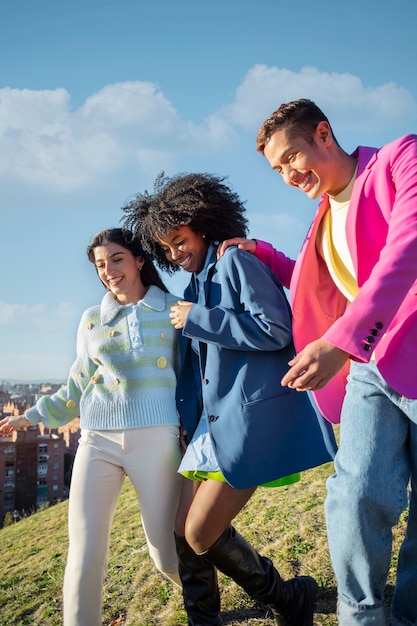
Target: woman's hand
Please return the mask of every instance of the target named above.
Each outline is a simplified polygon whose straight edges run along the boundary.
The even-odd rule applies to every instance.
[[[5,437],[10,435],[14,431],[20,429],[29,427],[31,424],[23,414],[18,416],[13,416],[7,417],[1,420],[0,421],[0,435]]]
[[[235,238],[228,239],[219,244],[217,251],[217,259],[219,259],[225,252],[227,248],[232,246],[236,246],[240,249],[245,250],[251,253],[255,252],[257,245],[257,241],[254,239],[247,239],[239,237],[233,237]]]
[[[193,303],[185,301],[178,301],[178,304],[171,307],[171,312],[169,315],[171,319],[171,324],[177,329],[181,329],[184,327],[188,314],[190,310],[193,305]]]
[[[180,425],[179,434],[179,443],[182,454],[184,454],[186,450],[188,443],[188,437],[187,432],[182,425]]]

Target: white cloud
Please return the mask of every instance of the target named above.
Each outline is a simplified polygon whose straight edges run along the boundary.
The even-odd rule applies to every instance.
[[[15,183],[19,181],[40,188],[47,188],[63,193],[98,184],[106,178],[107,174],[134,167],[145,172],[152,171],[156,162],[158,171],[177,162],[181,153],[205,153],[222,148],[228,135],[233,136],[234,131],[226,120],[217,117],[204,119],[199,126],[181,119],[178,113],[155,84],[137,81],[109,85],[89,97],[78,110],[72,112],[69,106],[70,96],[66,90],[36,91],[0,88],[0,119],[4,120],[0,128],[0,179]]]
[[[132,81],[108,85],[92,95],[75,111],[70,107],[70,94],[64,89],[36,91],[6,88],[0,89],[0,180],[3,185],[3,198],[43,193],[67,194],[100,188],[109,181],[120,180],[128,171],[134,180],[140,180],[139,173],[153,177],[159,170],[192,169],[196,157],[216,156],[239,149],[239,132],[255,133],[261,123],[281,102],[303,96],[315,100],[326,112],[338,130],[360,130],[367,133],[404,123],[416,116],[417,106],[409,92],[393,82],[374,87],[364,86],[359,77],[346,73],[327,73],[313,67],[305,67],[296,72],[283,68],[254,65],[237,88],[235,101],[195,123],[184,119],[158,86],[150,82]]]
[[[172,130],[178,122],[178,114],[154,83],[131,81],[108,85],[88,98],[78,113],[79,117],[85,120],[89,128],[97,128],[101,131],[125,127],[129,128],[139,126],[148,131],[151,136],[161,135]]]
[[[79,314],[77,309],[72,303],[68,302],[59,303],[55,308],[48,307],[42,304],[31,305],[11,304],[0,300],[0,325],[4,326],[18,324],[34,324],[38,326],[51,329],[67,324],[77,318]]]
[[[65,329],[65,333],[71,332],[70,327],[76,329],[80,316],[79,307],[75,306],[73,302],[63,302],[58,304],[53,308],[41,305],[33,311],[30,317],[34,325],[39,329],[51,335],[55,333],[62,334],[62,329]],[[75,331],[71,336],[74,342],[75,347]]]
[[[36,317],[42,313],[43,309],[43,305],[36,305],[32,307],[25,305],[15,304],[11,304],[1,301],[0,302],[0,325],[7,325],[15,322],[21,318],[31,317],[30,318]]]
[[[21,90],[7,87],[0,89],[0,132],[1,136],[16,133],[17,140],[20,134],[33,132],[38,133],[41,128],[43,136],[54,136],[64,130],[68,122],[70,94],[64,89],[33,91],[26,89]]]
[[[395,126],[400,119],[416,117],[417,105],[412,96],[406,89],[392,82],[377,86],[364,86],[360,78],[348,73],[324,72],[314,67],[307,66],[296,72],[283,68],[256,65],[249,70],[241,85],[237,88],[235,102],[222,110],[220,114],[250,132],[256,132],[259,126],[281,103],[302,97],[310,98],[322,108],[332,121],[336,120],[341,128],[381,129],[381,123]]]

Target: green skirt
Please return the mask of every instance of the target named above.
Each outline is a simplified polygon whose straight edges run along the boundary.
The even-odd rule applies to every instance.
[[[191,480],[199,481],[203,481],[207,479],[215,480],[221,482],[227,482],[223,475],[221,471],[211,472],[202,471],[196,470],[192,471],[186,471],[180,472],[183,476]],[[279,487],[289,485],[299,481],[302,475],[298,472],[266,483],[260,485],[260,487],[272,488],[273,487]]]

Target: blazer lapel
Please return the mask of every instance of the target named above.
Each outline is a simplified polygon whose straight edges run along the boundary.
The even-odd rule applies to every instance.
[[[364,148],[360,147],[351,155],[358,158],[358,165],[356,177],[352,192],[346,223],[346,233],[347,241],[355,271],[358,278],[358,255],[357,248],[358,244],[357,235],[357,220],[361,205],[362,196],[365,183],[371,171],[373,165],[376,160],[377,148]]]

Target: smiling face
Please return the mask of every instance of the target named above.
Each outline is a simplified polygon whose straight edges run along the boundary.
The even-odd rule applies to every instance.
[[[139,269],[143,264],[143,259],[140,257],[134,257],[131,251],[116,243],[110,242],[94,248],[94,261],[97,272],[100,279],[108,290],[112,292],[116,300],[122,304],[135,304],[143,297],[145,290],[141,278]]]
[[[309,142],[303,135],[291,135],[285,130],[280,130],[274,133],[265,147],[264,153],[273,170],[281,174],[285,183],[299,189],[308,195],[311,199],[315,199],[326,193],[332,196],[336,195],[344,188],[346,180],[341,181],[339,174],[335,166],[334,153],[335,145],[329,125],[325,122],[320,122]]]
[[[188,272],[199,272],[203,269],[209,245],[201,233],[193,231],[189,226],[181,226],[171,231],[166,235],[162,237],[158,237],[158,241],[168,261],[180,267]]]

